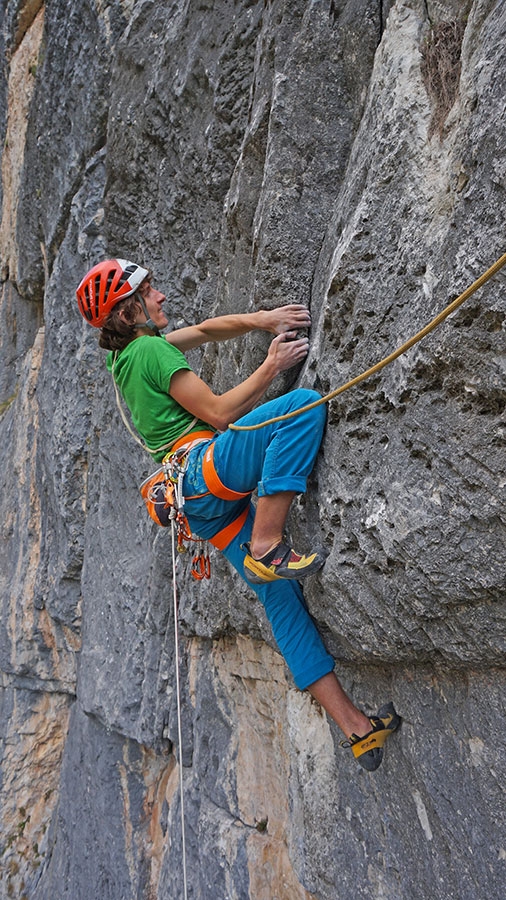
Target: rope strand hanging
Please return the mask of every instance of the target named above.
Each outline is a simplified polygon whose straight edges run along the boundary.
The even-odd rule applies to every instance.
[[[502,268],[506,263],[506,252],[484,273],[422,329],[397,349],[373,366],[318,400],[312,403],[286,414],[272,418],[260,423],[249,426],[241,426],[229,423],[229,429],[236,431],[253,431],[274,423],[298,416],[311,409],[328,402],[352,387],[379,371],[403,354],[433,330]]]
[[[186,852],[184,794],[183,761],[182,720],[179,662],[179,640],[178,617],[178,603],[176,579],[176,530],[174,518],[172,519],[171,530],[172,563],[173,577],[173,603],[174,625],[174,647],[176,682],[177,714],[177,720],[179,751],[179,775],[181,822],[182,852],[183,882],[183,899],[188,900]]]

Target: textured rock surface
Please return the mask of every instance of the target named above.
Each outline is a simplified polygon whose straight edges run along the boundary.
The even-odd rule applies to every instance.
[[[0,571],[0,897],[33,900],[163,900],[182,896],[181,820],[169,539],[146,518],[136,487],[151,466],[123,430],[96,340],[75,309],[73,289],[87,267],[106,252],[146,260],[170,301],[176,326],[205,316],[298,300],[312,306],[311,353],[297,381],[326,393],[386,355],[417,331],[506,250],[504,242],[506,7],[500,0],[297,0],[196,2],[8,0],[0,8],[0,134],[2,146],[0,249],[0,460],[2,473]],[[369,776],[338,745],[339,735],[308,696],[295,691],[258,603],[217,558],[212,583],[195,585],[181,569],[183,745],[189,896],[201,900],[335,900],[346,897],[502,899],[506,880],[504,761],[505,649],[505,467],[504,462],[505,276],[500,274],[435,332],[384,371],[330,403],[328,428],[310,490],[291,518],[293,537],[322,537],[331,554],[324,570],[305,591],[344,685],[367,711],[392,698],[405,720],[377,774]],[[251,335],[234,344],[191,354],[191,363],[222,390],[259,363],[269,342],[264,335]],[[277,393],[294,383],[288,375],[272,388]]]

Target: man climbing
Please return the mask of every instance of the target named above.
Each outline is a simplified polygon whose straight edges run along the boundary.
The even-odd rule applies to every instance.
[[[382,707],[376,716],[366,717],[350,700],[334,675],[334,659],[328,654],[306,607],[299,580],[317,571],[325,563],[325,554],[315,549],[300,554],[284,542],[283,531],[293,496],[304,491],[320,446],[325,422],[325,408],[322,404],[300,415],[247,433],[227,429],[230,423],[250,425],[296,410],[320,397],[316,392],[298,389],[253,409],[277,375],[302,361],[308,353],[308,337],[297,337],[297,333],[311,326],[310,313],[303,305],[291,304],[269,311],[216,317],[163,335],[159,332],[169,324],[162,307],[166,297],[152,286],[149,270],[125,260],[117,259],[100,262],[87,273],[77,289],[78,308],[88,323],[100,329],[99,345],[110,351],[106,363],[129,409],[135,427],[155,460],[161,462],[168,454],[187,451],[183,488],[185,513],[193,534],[211,540],[254,590],[265,609],[277,643],[299,689],[309,691],[341,729],[361,767],[373,772],[382,762],[384,740],[401,724],[391,702]],[[223,394],[216,394],[191,369],[183,353],[207,342],[228,340],[259,328],[275,335],[263,362],[248,378]],[[256,510],[251,502],[251,492],[258,490]]]

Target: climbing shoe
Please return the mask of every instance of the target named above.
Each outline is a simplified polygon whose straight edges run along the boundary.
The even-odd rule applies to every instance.
[[[243,545],[247,552],[244,562],[244,575],[249,582],[259,584],[270,582],[280,579],[300,579],[313,574],[325,564],[327,554],[323,551],[316,551],[307,556],[301,555],[284,543],[279,544],[260,559],[256,559],[251,555],[250,547],[247,543]]]
[[[362,737],[352,734],[348,741],[342,741],[341,746],[351,749],[359,764],[368,771],[375,771],[381,764],[383,757],[383,747],[386,740],[401,724],[401,718],[396,712],[391,701],[380,708],[376,716],[369,717],[373,729]]]

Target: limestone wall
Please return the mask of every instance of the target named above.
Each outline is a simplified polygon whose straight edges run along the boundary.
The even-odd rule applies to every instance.
[[[179,749],[176,713],[170,541],[146,516],[137,487],[153,466],[123,429],[96,336],[78,314],[73,291],[86,269],[106,254],[130,257],[149,265],[169,301],[174,327],[211,315],[298,301],[311,306],[311,355],[300,371],[277,380],[270,396],[297,384],[326,393],[382,358],[415,333],[504,253],[506,6],[501,0],[193,0],[163,3],[146,0],[7,0],[0,7],[0,131],[2,154],[0,241],[0,516],[0,898],[32,900],[172,900],[183,896],[179,763],[182,759],[185,794],[188,895],[196,900],[339,900],[348,896],[394,900],[503,900],[506,877],[505,737],[505,465],[504,461],[505,275],[498,275],[436,331],[388,368],[330,403],[327,433],[308,494],[297,503],[289,523],[294,542],[323,541],[330,554],[322,573],[307,584],[306,597],[347,690],[367,712],[392,699],[405,720],[374,776],[360,769],[316,704],[295,689],[256,599],[217,556],[211,582],[194,583],[185,564],[179,565],[183,742]],[[229,389],[261,362],[269,336],[254,333],[233,344],[190,353],[191,364],[218,390]]]

